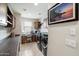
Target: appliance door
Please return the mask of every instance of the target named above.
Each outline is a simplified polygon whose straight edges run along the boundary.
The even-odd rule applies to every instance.
[[[40,41],[37,41],[37,44],[40,51],[42,51],[42,46]]]
[[[44,44],[44,42],[41,43],[42,47],[42,52],[44,56],[47,56],[47,46],[48,45]]]

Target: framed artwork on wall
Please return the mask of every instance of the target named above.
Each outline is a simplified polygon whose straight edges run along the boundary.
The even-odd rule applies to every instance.
[[[55,24],[65,22],[73,21],[78,20],[78,4],[76,3],[58,3],[56,4],[48,10],[48,24],[50,25],[51,24]]]

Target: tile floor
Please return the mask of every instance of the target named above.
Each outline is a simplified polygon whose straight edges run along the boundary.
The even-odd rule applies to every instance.
[[[30,43],[22,44],[21,47],[20,51],[19,56],[43,56],[42,52],[38,49],[37,44],[36,42],[32,42],[34,43]]]

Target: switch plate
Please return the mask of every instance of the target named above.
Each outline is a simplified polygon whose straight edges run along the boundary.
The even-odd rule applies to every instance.
[[[75,28],[71,28],[70,31],[70,36],[76,36],[76,29]]]
[[[69,39],[65,39],[65,43],[68,47],[69,46],[73,48],[76,48],[76,44],[77,44],[76,40]]]

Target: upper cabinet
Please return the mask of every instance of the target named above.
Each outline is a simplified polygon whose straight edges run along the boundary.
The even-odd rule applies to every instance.
[[[33,24],[34,28],[36,29],[40,29],[42,24],[41,23],[39,20],[40,19],[36,19]]]
[[[7,5],[5,4],[0,3],[0,25],[5,26],[7,26],[7,15],[6,17],[7,13]]]

